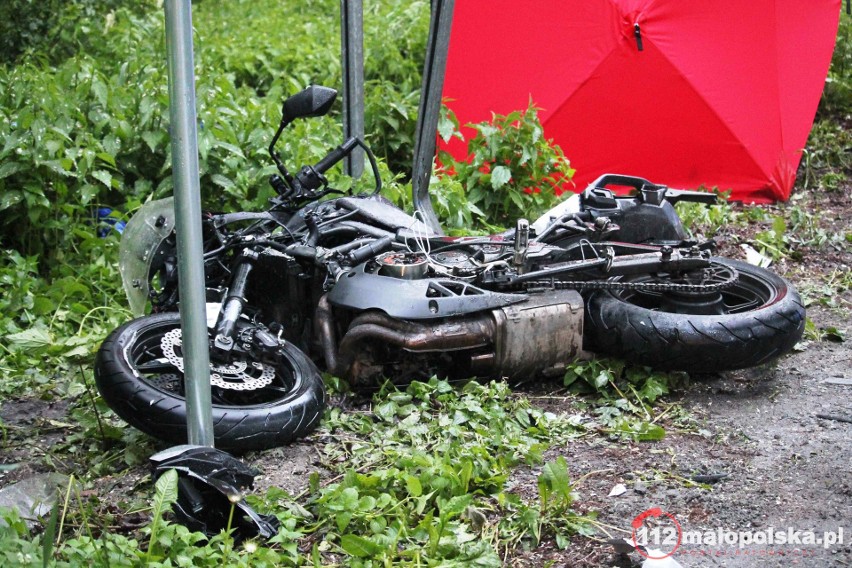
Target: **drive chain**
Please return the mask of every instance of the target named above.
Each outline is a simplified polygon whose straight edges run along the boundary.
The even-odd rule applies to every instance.
[[[687,283],[670,281],[666,282],[661,281],[657,282],[635,282],[610,279],[604,280],[569,281],[552,279],[530,281],[524,283],[524,290],[548,288],[557,290],[572,289],[582,292],[603,290],[610,291],[618,291],[627,290],[643,292],[673,292],[701,294],[720,292],[734,285],[738,280],[739,274],[734,268],[725,266],[725,270],[729,272],[725,278],[719,281],[708,283]],[[714,276],[718,275],[720,271],[716,270]]]

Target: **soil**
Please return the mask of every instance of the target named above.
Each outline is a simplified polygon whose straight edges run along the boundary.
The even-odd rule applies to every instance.
[[[769,366],[711,376],[693,375],[691,385],[679,394],[679,401],[692,417],[692,427],[667,427],[667,437],[656,443],[633,443],[596,437],[549,450],[546,461],[565,456],[572,479],[577,480],[575,508],[582,512],[597,512],[599,525],[614,538],[630,537],[631,521],[643,511],[656,507],[676,518],[684,532],[753,531],[834,531],[843,528],[844,543],[823,546],[782,544],[715,545],[683,543],[673,557],[683,566],[776,567],[795,565],[814,567],[852,566],[852,417],[852,341],[842,341],[837,330],[852,333],[851,246],[805,243],[796,247],[799,253],[773,266],[811,299],[807,314],[822,337],[803,342],[797,351]],[[8,430],[33,429],[40,433],[28,447],[4,448],[6,464],[21,459],[32,462],[12,472],[0,472],[0,487],[46,469],[43,461],[26,460],[26,452],[56,443],[62,429],[51,432],[51,421],[67,420],[67,405],[33,400],[6,401],[0,409],[0,418]],[[315,435],[307,441],[246,457],[261,472],[255,482],[258,492],[276,485],[295,495],[306,489],[310,472],[318,471],[325,482],[331,475],[321,467],[317,446],[323,440]],[[643,558],[637,553],[619,554],[605,538],[575,537],[567,550],[559,550],[549,540],[531,552],[516,552],[507,563],[513,566],[641,566]],[[852,185],[838,191],[805,193],[793,205],[818,214],[817,223],[828,235],[845,235],[852,212]],[[772,221],[733,227],[722,236],[722,255],[743,258],[740,245],[768,227]],[[115,502],[147,474],[141,466],[122,479],[110,479],[98,490],[106,501]],[[526,393],[547,410],[558,412],[564,408],[558,385],[544,384]],[[510,480],[513,490],[535,499],[538,469],[521,467]],[[616,497],[609,494],[619,483],[626,490]],[[828,292],[821,291],[829,281],[834,283]],[[846,287],[835,282],[846,276]],[[660,516],[660,526],[665,528],[666,519]]]

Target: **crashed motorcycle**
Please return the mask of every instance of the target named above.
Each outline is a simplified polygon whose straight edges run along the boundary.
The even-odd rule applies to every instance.
[[[274,146],[292,120],[328,113],[337,92],[315,85],[287,99],[269,153],[279,172],[269,180],[277,194],[264,212],[205,213],[203,221],[214,433],[218,448],[247,450],[274,447],[306,434],[318,424],[324,407],[323,370],[357,385],[430,378],[509,377],[520,380],[562,373],[569,362],[590,353],[609,355],[654,368],[708,373],[760,365],[789,351],[802,335],[805,319],[803,304],[790,284],[772,272],[738,261],[714,256],[715,243],[690,240],[673,206],[679,201],[715,202],[714,194],[671,189],[634,176],[605,175],[580,194],[573,195],[532,223],[521,218],[509,232],[485,237],[448,237],[437,234],[416,215],[409,215],[383,198],[375,159],[365,142],[351,137],[316,164],[290,173]],[[170,199],[146,203],[129,221],[122,238],[120,270],[136,318],[112,332],[98,351],[94,373],[101,395],[122,419],[157,438],[179,443],[186,440],[186,416],[173,204]],[[375,189],[361,195],[331,189],[324,173],[360,146],[374,171]],[[627,196],[611,188],[632,189]]]

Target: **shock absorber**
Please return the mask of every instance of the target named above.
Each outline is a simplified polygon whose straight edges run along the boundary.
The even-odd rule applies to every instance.
[[[214,352],[229,353],[234,345],[234,333],[238,319],[241,315],[245,302],[245,292],[249,276],[258,257],[257,252],[247,249],[242,252],[233,276],[226,299],[223,303],[217,325],[213,344]]]

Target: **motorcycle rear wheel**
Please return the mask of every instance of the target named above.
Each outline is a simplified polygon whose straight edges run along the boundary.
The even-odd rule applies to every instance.
[[[276,364],[255,361],[246,353],[226,365],[210,362],[215,382],[211,392],[215,444],[218,448],[242,451],[265,449],[282,445],[307,434],[317,426],[324,408],[324,388],[321,374],[309,358],[293,345],[286,343],[281,348]],[[187,443],[186,406],[182,355],[174,353],[180,350],[180,316],[177,312],[145,316],[128,322],[111,333],[98,351],[95,362],[95,377],[98,389],[109,406],[125,421],[151,436],[176,444]],[[250,333],[254,325],[240,321],[236,333]]]
[[[716,303],[719,313],[707,313],[707,305],[714,302],[696,303],[694,313],[689,313],[689,301],[672,301],[669,293],[639,293],[629,290],[595,292],[587,301],[584,336],[586,350],[618,357],[628,361],[664,370],[677,370],[701,373],[712,373],[755,366],[768,362],[789,351],[801,338],[805,324],[805,309],[798,294],[788,282],[771,272],[740,261],[714,257],[716,267],[735,269],[739,274],[738,282],[723,291]],[[665,281],[669,275],[643,275],[631,279]]]

